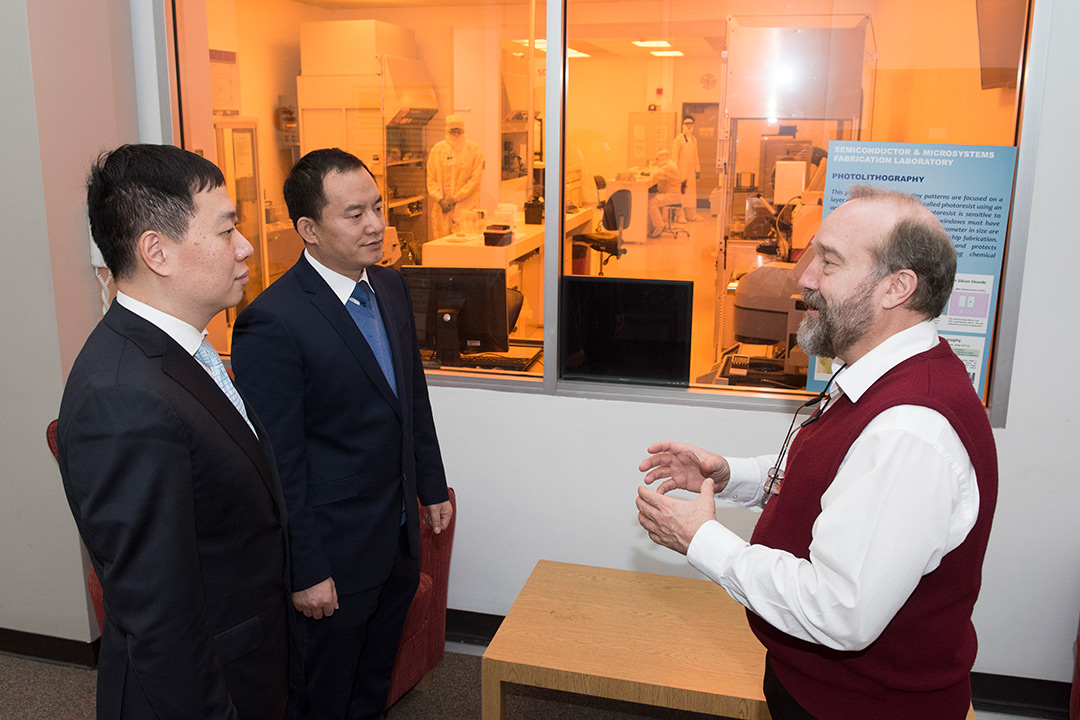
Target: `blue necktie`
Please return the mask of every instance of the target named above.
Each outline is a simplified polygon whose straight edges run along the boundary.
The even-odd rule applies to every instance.
[[[193,356],[209,370],[211,377],[228,398],[244,419],[253,432],[258,435],[247,415],[244,405],[216,350],[205,336],[202,343]]]
[[[374,293],[364,279],[356,284],[353,292],[346,303],[347,310],[362,333],[373,352],[384,375],[396,397],[397,394],[395,376],[388,339],[378,308]]]
[[[395,377],[388,340],[375,297],[366,280],[360,280],[356,285],[346,304],[347,310],[364,336],[375,355],[381,369],[396,397],[397,395]],[[400,523],[404,525],[406,521],[406,511],[403,499]]]

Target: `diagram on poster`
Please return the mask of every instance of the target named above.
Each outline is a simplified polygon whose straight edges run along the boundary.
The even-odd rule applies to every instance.
[[[854,185],[867,185],[913,194],[938,217],[957,250],[957,276],[946,311],[936,320],[939,332],[965,364],[975,388],[985,397],[990,340],[993,334],[1010,206],[1016,151],[1015,147],[831,141],[829,149],[823,213],[824,217],[847,199],[848,189]],[[811,371],[806,389],[820,391],[828,380]]]
[[[995,277],[986,275],[957,274],[951,297],[946,309],[936,322],[940,333],[954,331],[979,333],[985,335],[987,331]]]

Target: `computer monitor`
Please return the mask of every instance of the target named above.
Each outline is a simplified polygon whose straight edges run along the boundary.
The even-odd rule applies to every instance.
[[[563,276],[560,300],[560,374],[562,378],[663,385],[685,387],[689,385],[690,369],[693,283],[689,281],[656,280],[582,276]]]
[[[509,350],[509,327],[507,305],[506,270],[501,268],[455,268],[420,266],[402,266],[401,271],[412,295],[419,344],[422,349],[434,352],[441,366],[460,367],[462,354],[505,352]]]

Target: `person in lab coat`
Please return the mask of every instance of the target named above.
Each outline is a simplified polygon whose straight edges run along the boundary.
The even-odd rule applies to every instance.
[[[427,189],[432,199],[431,212],[432,238],[444,237],[454,231],[455,224],[463,220],[467,212],[477,209],[480,183],[484,162],[479,144],[466,138],[464,117],[453,113],[446,119],[446,137],[434,145],[429,156],[427,168]]]
[[[697,199],[696,182],[697,176],[700,171],[700,164],[697,141],[693,134],[694,124],[694,118],[688,115],[683,118],[681,133],[674,138],[671,154],[673,160],[679,168],[682,182],[682,204],[686,221],[696,221],[696,209]]]
[[[652,179],[656,181],[657,192],[650,194],[648,203],[649,233],[649,238],[658,237],[664,225],[664,221],[661,210],[662,206],[678,205],[683,201],[680,193],[681,179],[681,174],[678,167],[674,161],[670,159],[670,155],[667,150],[662,149],[657,152],[656,160],[657,168],[652,174]]]

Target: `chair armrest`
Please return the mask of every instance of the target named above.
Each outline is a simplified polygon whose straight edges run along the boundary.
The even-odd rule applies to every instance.
[[[457,518],[456,494],[453,488],[448,488],[450,501],[453,511],[449,526],[436,535],[428,523],[421,523],[421,572],[431,576],[434,584],[433,607],[442,608],[443,625],[445,625],[445,610],[447,602],[449,571],[454,534]]]

